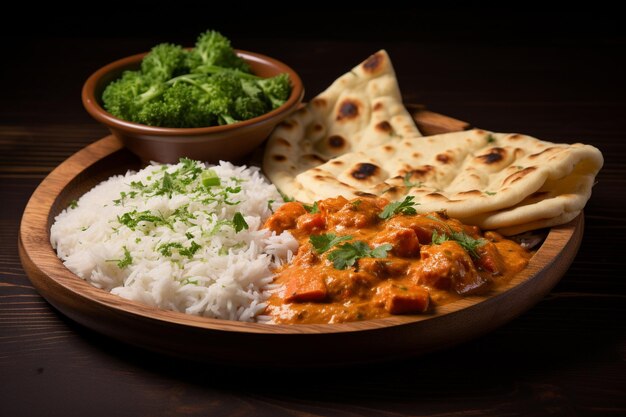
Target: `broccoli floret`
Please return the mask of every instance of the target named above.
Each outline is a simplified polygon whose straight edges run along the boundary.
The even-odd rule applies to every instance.
[[[187,64],[192,70],[200,66],[214,66],[237,69],[244,72],[250,72],[248,64],[241,58],[237,56],[229,40],[218,32],[209,30],[198,37],[195,47],[188,56]]]
[[[136,100],[143,93],[149,89],[149,85],[139,71],[124,71],[122,77],[108,85],[103,93],[102,98],[105,109],[115,116],[126,120],[133,121],[134,115],[140,110],[141,106]]]
[[[238,120],[245,120],[260,116],[261,115],[266,113],[270,110],[267,105],[265,101],[256,97],[238,97],[235,101],[234,114]]]
[[[187,127],[192,119],[197,124],[196,120],[205,118],[199,125],[206,125],[209,119],[209,115],[203,115],[204,117],[198,115],[199,109],[194,105],[195,97],[194,98],[195,89],[191,86],[181,83],[177,83],[164,91],[162,97],[158,100],[153,100],[145,104],[137,114],[136,122],[154,126],[181,127]]]
[[[147,56],[143,60],[141,64],[141,71],[147,77],[157,82],[163,82],[168,80],[175,76],[189,71],[186,65],[186,59],[187,53],[181,46],[164,43],[155,46]]]
[[[271,78],[263,79],[259,79],[257,83],[271,103],[273,109],[280,107],[289,97],[291,91],[289,78],[287,74],[283,73]]]

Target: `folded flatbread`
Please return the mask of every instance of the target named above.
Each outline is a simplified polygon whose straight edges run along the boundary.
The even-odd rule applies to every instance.
[[[401,200],[408,195],[414,196],[417,212],[446,210],[449,215],[464,222],[509,235],[568,222],[579,214],[590,197],[595,178],[603,163],[602,153],[593,146],[581,144],[556,144],[519,134],[492,133],[484,130],[475,129],[467,131],[450,133],[427,137],[405,139],[359,151],[345,154],[302,172],[288,179],[299,192],[298,199],[307,202],[341,195],[350,198],[367,195],[383,196],[392,200]]]
[[[278,126],[273,132],[266,147],[263,165],[264,171],[271,181],[285,194],[304,201],[314,199],[316,194],[302,188],[293,179],[299,174],[322,164],[331,159],[349,152],[358,152],[391,142],[398,142],[403,139],[420,137],[420,133],[403,104],[395,73],[388,55],[385,51],[381,50],[371,56],[350,71],[339,78],[326,90],[313,99],[308,104]]]

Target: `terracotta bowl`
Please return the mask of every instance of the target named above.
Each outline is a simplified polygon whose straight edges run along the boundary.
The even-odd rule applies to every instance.
[[[126,147],[145,161],[155,161],[165,163],[176,163],[181,156],[209,162],[216,162],[220,160],[241,161],[264,141],[275,126],[299,106],[304,94],[302,81],[295,71],[283,63],[272,58],[260,54],[237,50],[237,54],[249,64],[253,73],[262,77],[270,77],[286,72],[292,81],[292,91],[290,97],[281,107],[258,117],[229,125],[195,128],[166,128],[149,126],[126,121],[118,118],[109,113],[103,108],[101,97],[106,86],[112,81],[120,77],[123,71],[138,69],[142,59],[147,53],[138,54],[115,61],[99,69],[87,79],[82,90],[83,105],[91,116],[108,127],[114,136],[119,138]]]

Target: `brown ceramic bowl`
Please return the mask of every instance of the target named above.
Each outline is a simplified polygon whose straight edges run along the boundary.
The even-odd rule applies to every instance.
[[[263,77],[270,77],[286,72],[292,81],[292,91],[290,97],[281,107],[258,117],[229,125],[195,128],[167,128],[150,126],[129,122],[118,118],[107,112],[102,105],[101,96],[106,86],[112,81],[120,77],[123,71],[138,69],[142,59],[147,53],[135,55],[118,60],[103,67],[90,76],[85,83],[82,90],[82,100],[84,106],[91,116],[108,127],[112,133],[122,141],[126,147],[145,161],[155,161],[165,163],[175,163],[182,157],[211,162],[222,160],[231,161],[240,161],[248,155],[266,139],[274,127],[298,107],[302,100],[304,93],[301,79],[293,69],[281,62],[263,55],[245,51],[237,50],[237,54],[247,62],[254,74]]]

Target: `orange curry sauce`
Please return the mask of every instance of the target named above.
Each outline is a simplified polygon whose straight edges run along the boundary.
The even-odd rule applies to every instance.
[[[264,226],[278,233],[288,229],[298,241],[300,246],[291,263],[277,271],[276,283],[284,285],[283,289],[270,297],[266,311],[275,323],[335,323],[384,317],[396,314],[412,314],[428,312],[435,305],[441,305],[458,299],[463,295],[483,293],[507,281],[526,266],[531,254],[515,242],[506,239],[494,232],[481,233],[478,227],[465,225],[441,212],[425,214],[396,214],[386,219],[379,216],[389,201],[382,198],[361,198],[350,201],[342,197],[318,201],[317,213],[309,213],[301,203],[286,203],[267,220]],[[338,269],[333,263],[331,253],[346,244],[362,241],[371,249],[387,244],[386,257],[359,257],[350,268]],[[322,253],[311,243],[310,235],[331,235],[348,237]],[[473,253],[459,244],[459,238],[480,239]],[[434,231],[438,244],[432,243]]]

